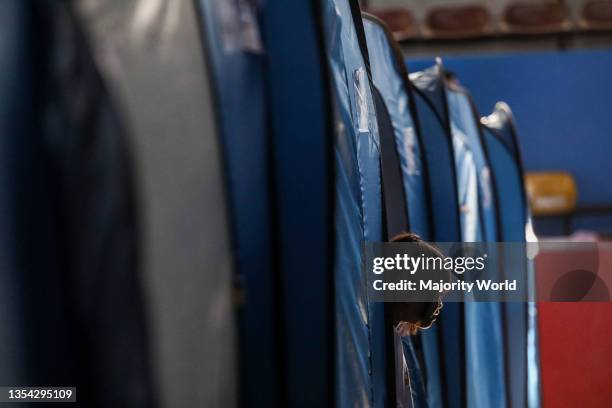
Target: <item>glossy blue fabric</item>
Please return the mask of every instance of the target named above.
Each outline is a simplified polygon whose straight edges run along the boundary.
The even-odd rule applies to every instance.
[[[425,239],[429,237],[428,213],[429,212],[422,159],[421,160],[422,150],[410,107],[411,101],[403,79],[396,65],[396,60],[383,27],[378,23],[368,18],[363,19],[368,47],[373,83],[380,92],[384,100],[391,119],[403,177],[410,231],[416,233]]]
[[[422,370],[414,345],[413,341],[406,341],[408,338],[403,339],[404,356],[407,363],[410,381],[410,388],[411,396],[414,408],[428,407],[427,393],[422,374]]]
[[[515,127],[510,109],[505,103],[498,103],[493,113],[482,120],[485,122],[483,137],[491,159],[491,168],[497,181],[496,187],[500,205],[500,217],[503,241],[514,242],[524,242],[526,238],[526,231],[529,220],[529,211],[523,183],[522,161],[515,131]],[[509,376],[508,381],[510,400],[510,406],[518,408],[524,406],[535,407],[539,406],[539,373],[537,361],[537,346],[533,339],[537,336],[535,320],[535,303],[510,302],[504,304],[507,346],[512,356],[507,363]],[[510,259],[504,266],[504,271],[511,271],[513,266]]]
[[[455,175],[454,156],[452,142],[449,133],[444,100],[444,95],[437,71],[438,67],[432,67],[431,69],[411,74],[410,79],[417,91],[414,95],[417,115],[418,115],[423,143],[422,149],[425,156],[430,185],[429,186],[433,224],[430,230],[430,240],[440,242],[456,242],[461,240],[461,234],[457,193],[457,184]]]
[[[467,93],[457,86],[450,86],[444,78],[441,66],[437,65],[427,70],[411,75],[413,82],[428,101],[427,105],[437,112],[437,119],[446,126],[447,143],[452,143],[452,161],[455,170],[457,206],[460,217],[460,233],[456,240],[468,241],[497,241],[498,237],[494,190],[486,153],[481,141],[478,123]],[[504,347],[501,322],[501,306],[494,303],[466,303],[462,305],[446,305],[439,327],[441,335],[447,384],[447,404],[453,406],[486,407],[491,406],[506,407],[506,396],[504,372]],[[423,126],[427,125],[428,120],[422,120]],[[437,182],[432,176],[432,184]]]
[[[488,130],[484,134],[484,139],[491,157],[492,169],[496,177],[500,181],[497,185],[498,195],[500,199],[500,217],[503,233],[503,241],[510,241],[523,242],[525,238],[526,210],[524,200],[522,178],[513,153],[513,147],[492,131]],[[508,362],[510,401],[512,407],[520,407],[525,405],[526,391],[526,349],[527,343],[526,328],[527,330],[525,304],[516,302],[505,304],[506,320],[507,346],[512,352],[512,357]],[[512,266],[506,264],[504,269]]]
[[[328,88],[323,75],[326,61],[322,52],[314,8],[310,0],[267,0],[262,7],[262,34],[266,50],[270,116],[271,120],[275,169],[276,215],[279,236],[277,240],[282,277],[285,355],[284,385],[290,407],[309,407],[320,406],[332,401],[334,379],[332,355],[334,347],[333,310],[332,234],[330,224],[333,214],[333,197],[331,187],[335,181],[330,152],[332,145],[330,138],[332,129],[328,101]]]
[[[275,406],[277,391],[275,387],[277,375],[276,368],[275,326],[273,304],[273,290],[270,208],[270,188],[268,176],[270,156],[266,118],[268,114],[267,109],[263,56],[249,52],[234,42],[220,20],[222,3],[210,0],[199,0],[204,29],[203,42],[210,55],[213,86],[217,96],[217,107],[229,197],[231,219],[236,257],[236,268],[247,294],[247,300],[240,323],[240,333],[242,377],[246,388],[243,400],[261,406]]]
[[[499,103],[493,113],[488,117],[484,118],[485,122],[483,137],[490,157],[491,168],[497,181],[496,186],[499,201],[501,234],[504,241],[517,242],[524,242],[526,227],[528,219],[528,207],[523,182],[523,174],[521,166],[520,153],[514,133],[514,127],[510,110],[505,104]]]
[[[416,233],[424,239],[429,239],[428,204],[424,173],[424,165],[422,161],[422,151],[419,139],[412,116],[410,96],[397,65],[404,62],[398,61],[386,32],[379,22],[369,17],[364,17],[363,21],[370,58],[372,81],[382,96],[391,120],[402,173],[407,206],[408,225],[410,231]],[[415,407],[427,407],[427,396],[425,390],[422,371],[410,337],[403,337],[404,347],[403,353],[409,369],[412,397]],[[433,372],[431,385],[440,384],[436,379],[437,372]],[[439,389],[431,393],[435,395],[441,394]]]
[[[414,94],[423,142],[423,147],[430,181],[429,185],[433,223],[430,240],[440,242],[461,242],[461,227],[454,153],[446,112],[445,100],[442,85],[439,80],[438,67],[435,66],[427,70],[411,74],[410,78],[416,90]],[[433,327],[421,334],[427,375],[427,385],[428,403],[430,407],[463,407],[464,356],[462,327],[463,305],[455,303],[446,303],[444,307],[444,311]]]
[[[383,305],[368,302],[361,266],[361,245],[366,241],[375,242],[383,239],[381,196],[380,165],[378,131],[371,90],[363,57],[360,50],[349,4],[346,0],[326,0],[323,5],[327,52],[331,71],[335,114],[335,129],[334,150],[336,171],[335,258],[336,314],[336,405],[340,407],[364,406],[385,406],[385,361]]]
[[[466,91],[452,87],[448,87],[446,92],[452,132],[459,183],[458,184],[461,191],[462,223],[464,241],[469,242],[489,241],[495,242],[498,237],[493,185],[488,160],[481,142],[479,123]]]
[[[486,151],[483,145],[477,116],[466,91],[454,85],[447,85],[446,94],[451,125],[461,200],[463,240],[467,242],[495,242],[499,240],[497,225],[496,196],[493,190],[493,182]],[[467,396],[468,407],[506,407],[506,387],[504,365],[504,341],[502,323],[502,304],[492,302],[484,303],[466,302],[464,306],[465,317]]]

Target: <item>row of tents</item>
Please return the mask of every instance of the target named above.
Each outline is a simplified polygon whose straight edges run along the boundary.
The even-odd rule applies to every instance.
[[[467,92],[439,61],[429,70],[411,73],[388,29],[375,17],[361,14],[357,0],[285,1],[80,0],[71,2],[8,0],[0,12],[1,131],[0,230],[2,273],[0,280],[0,385],[76,386],[79,404],[89,407],[299,406],[536,407],[540,404],[535,306],[527,303],[470,303],[445,305],[439,322],[421,335],[399,339],[383,304],[368,300],[362,268],[362,243],[388,240],[400,231],[411,231],[432,242],[525,241],[529,222],[517,136],[509,108],[500,103],[491,115],[481,120]]]

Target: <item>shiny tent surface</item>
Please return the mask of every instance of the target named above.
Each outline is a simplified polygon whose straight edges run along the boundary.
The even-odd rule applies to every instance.
[[[376,114],[364,58],[360,48],[348,0],[326,0],[323,5],[323,14],[326,46],[332,80],[332,97],[334,101],[335,124],[334,151],[336,174],[336,211],[335,220],[336,248],[335,261],[336,300],[336,404],[341,407],[356,406],[383,406],[386,400],[384,326],[382,304],[369,303],[366,294],[365,281],[361,269],[361,247],[363,242],[380,242],[383,237],[381,197],[380,156]]]

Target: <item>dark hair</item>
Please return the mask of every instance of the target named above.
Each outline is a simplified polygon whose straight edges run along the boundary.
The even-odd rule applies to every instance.
[[[414,302],[392,303],[392,311],[393,321],[396,328],[401,335],[414,335],[421,329],[427,329],[434,323],[443,305],[441,298],[436,302]],[[406,232],[393,237],[390,242],[405,242],[416,243],[423,254],[430,257],[436,257],[445,258],[439,249],[420,238],[417,234]]]

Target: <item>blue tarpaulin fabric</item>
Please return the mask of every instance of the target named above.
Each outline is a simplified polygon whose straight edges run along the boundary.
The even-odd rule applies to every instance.
[[[383,305],[368,302],[364,279],[361,268],[361,247],[364,242],[379,242],[383,239],[379,142],[375,110],[364,58],[361,53],[355,28],[351,16],[350,6],[346,0],[329,0],[324,3],[324,21],[327,49],[332,79],[336,129],[334,150],[336,173],[336,203],[335,228],[336,242],[335,265],[337,353],[336,360],[336,404],[341,407],[358,406],[385,406],[385,354]]]
[[[461,202],[463,238],[465,242],[499,242],[499,232],[497,226],[496,197],[487,154],[482,142],[478,118],[466,91],[448,79],[446,89],[449,116],[455,149],[457,172],[459,180],[461,199],[466,201]],[[464,306],[465,319],[467,395],[467,406],[472,407],[506,407],[506,389],[504,361],[505,352],[502,322],[502,306],[498,303],[485,303],[467,302]]]
[[[439,64],[429,69],[412,75],[414,83],[427,103],[420,103],[437,112],[437,119],[446,126],[447,143],[452,143],[456,182],[456,191],[460,220],[460,237],[452,237],[465,241],[498,241],[497,218],[492,180],[485,151],[480,138],[479,127],[469,96],[458,86],[450,84],[444,77],[445,73]],[[447,305],[440,321],[447,393],[447,404],[455,406],[505,406],[506,398],[504,372],[504,348],[501,323],[501,312],[499,304],[467,303],[463,305]],[[429,121],[423,120],[423,127],[427,126]],[[428,110],[424,106],[419,112]],[[449,148],[440,144],[445,150]],[[437,181],[432,178],[432,184]]]
[[[373,17],[365,15],[363,20],[370,60],[373,83],[379,91],[383,99],[390,117],[395,137],[395,143],[400,161],[407,206],[408,226],[410,231],[416,233],[424,239],[429,239],[429,230],[428,201],[427,196],[424,164],[422,162],[422,151],[417,128],[412,117],[410,94],[405,82],[408,78],[402,78],[403,73],[398,65],[404,63],[395,53],[393,48],[392,39],[381,24]],[[403,354],[409,369],[412,398],[415,407],[427,407],[427,402],[421,368],[410,336],[403,337],[404,347]],[[439,395],[439,390],[433,394]]]
[[[450,131],[446,118],[446,107],[444,101],[444,94],[441,90],[436,67],[429,70],[418,72],[410,75],[410,79],[414,87],[414,99],[423,142],[422,148],[428,173],[431,205],[432,223],[430,230],[430,240],[440,242],[456,242],[461,240],[459,212],[457,193],[457,183],[455,173],[453,146],[449,135]]]
[[[432,222],[431,240],[439,242],[461,242],[461,229],[458,191],[453,147],[449,123],[446,116],[446,107],[437,65],[431,69],[411,74],[410,78],[414,86],[416,103],[430,183]],[[462,407],[464,399],[464,341],[462,332],[463,308],[461,304],[445,304],[438,321],[432,328],[422,333],[423,348],[427,377],[428,402],[430,407]]]
[[[425,239],[429,238],[429,212],[422,157],[421,141],[412,116],[410,96],[406,88],[405,81],[398,70],[395,56],[390,41],[381,25],[373,20],[365,17],[364,24],[370,58],[372,77],[375,86],[381,93],[392,121],[396,144],[402,170],[410,230]]]
[[[232,18],[232,13],[241,13],[232,3],[201,0],[200,4],[204,28],[203,39],[211,58],[213,86],[218,98],[217,112],[228,188],[237,273],[246,292],[246,303],[240,321],[241,364],[247,377],[243,379],[246,389],[243,401],[252,401],[263,406],[276,406],[277,361],[273,304],[273,289],[270,208],[270,186],[268,174],[271,157],[268,140],[266,92],[264,70],[264,59],[261,53],[254,52],[252,41],[257,38],[245,39],[245,32],[237,29],[236,18]]]
[[[483,136],[484,141],[491,159],[491,168],[498,181],[496,185],[499,202],[501,230],[504,241],[515,242],[524,242],[528,213],[527,202],[523,182],[523,172],[521,167],[520,154],[513,130],[509,109],[506,104],[499,103],[492,115],[486,118]]]
[[[421,365],[412,341],[406,341],[405,338],[403,343],[404,349],[404,355],[408,364],[409,377],[410,381],[410,389],[412,401],[415,408],[428,407],[427,394],[423,377]]]
[[[491,168],[497,180],[496,187],[499,200],[500,218],[503,241],[514,242],[525,242],[529,221],[529,211],[523,181],[522,161],[512,114],[507,104],[501,102],[496,105],[494,112],[483,119],[484,129],[483,138],[491,159]],[[512,357],[507,361],[508,371],[509,402],[511,407],[539,407],[539,373],[537,361],[537,346],[533,340],[537,337],[535,321],[535,303],[508,302],[504,306],[507,345]],[[505,271],[514,266],[504,263]]]
[[[498,193],[500,200],[500,217],[503,233],[502,238],[506,241],[522,242],[525,238],[526,210],[523,200],[524,198],[521,174],[516,164],[512,146],[489,130],[484,132],[484,139],[492,159],[492,169],[497,179],[501,181],[497,186]],[[526,312],[524,303],[512,303],[504,304],[506,316],[506,328],[508,348],[512,350],[512,357],[508,362],[510,401],[512,407],[525,406],[526,390],[526,347],[527,343],[526,328]],[[512,267],[505,263],[504,267]]]
[[[479,123],[475,115],[469,96],[465,90],[457,87],[448,87],[447,92],[448,107],[458,172],[458,176],[461,180],[458,185],[465,188],[460,197],[465,201],[461,203],[462,213],[465,217],[462,223],[465,242],[496,241],[498,237],[494,195],[488,160],[481,141]]]
[[[311,407],[332,404],[334,381],[332,354],[334,341],[332,233],[333,199],[332,186],[334,182],[331,151],[333,134],[325,62],[317,13],[310,0],[267,0],[262,6],[262,35],[265,46],[267,63],[266,68],[272,136],[272,154],[274,162],[275,210],[277,230],[277,253],[281,270],[283,315],[284,373],[280,382],[287,395],[286,404],[292,407]]]

